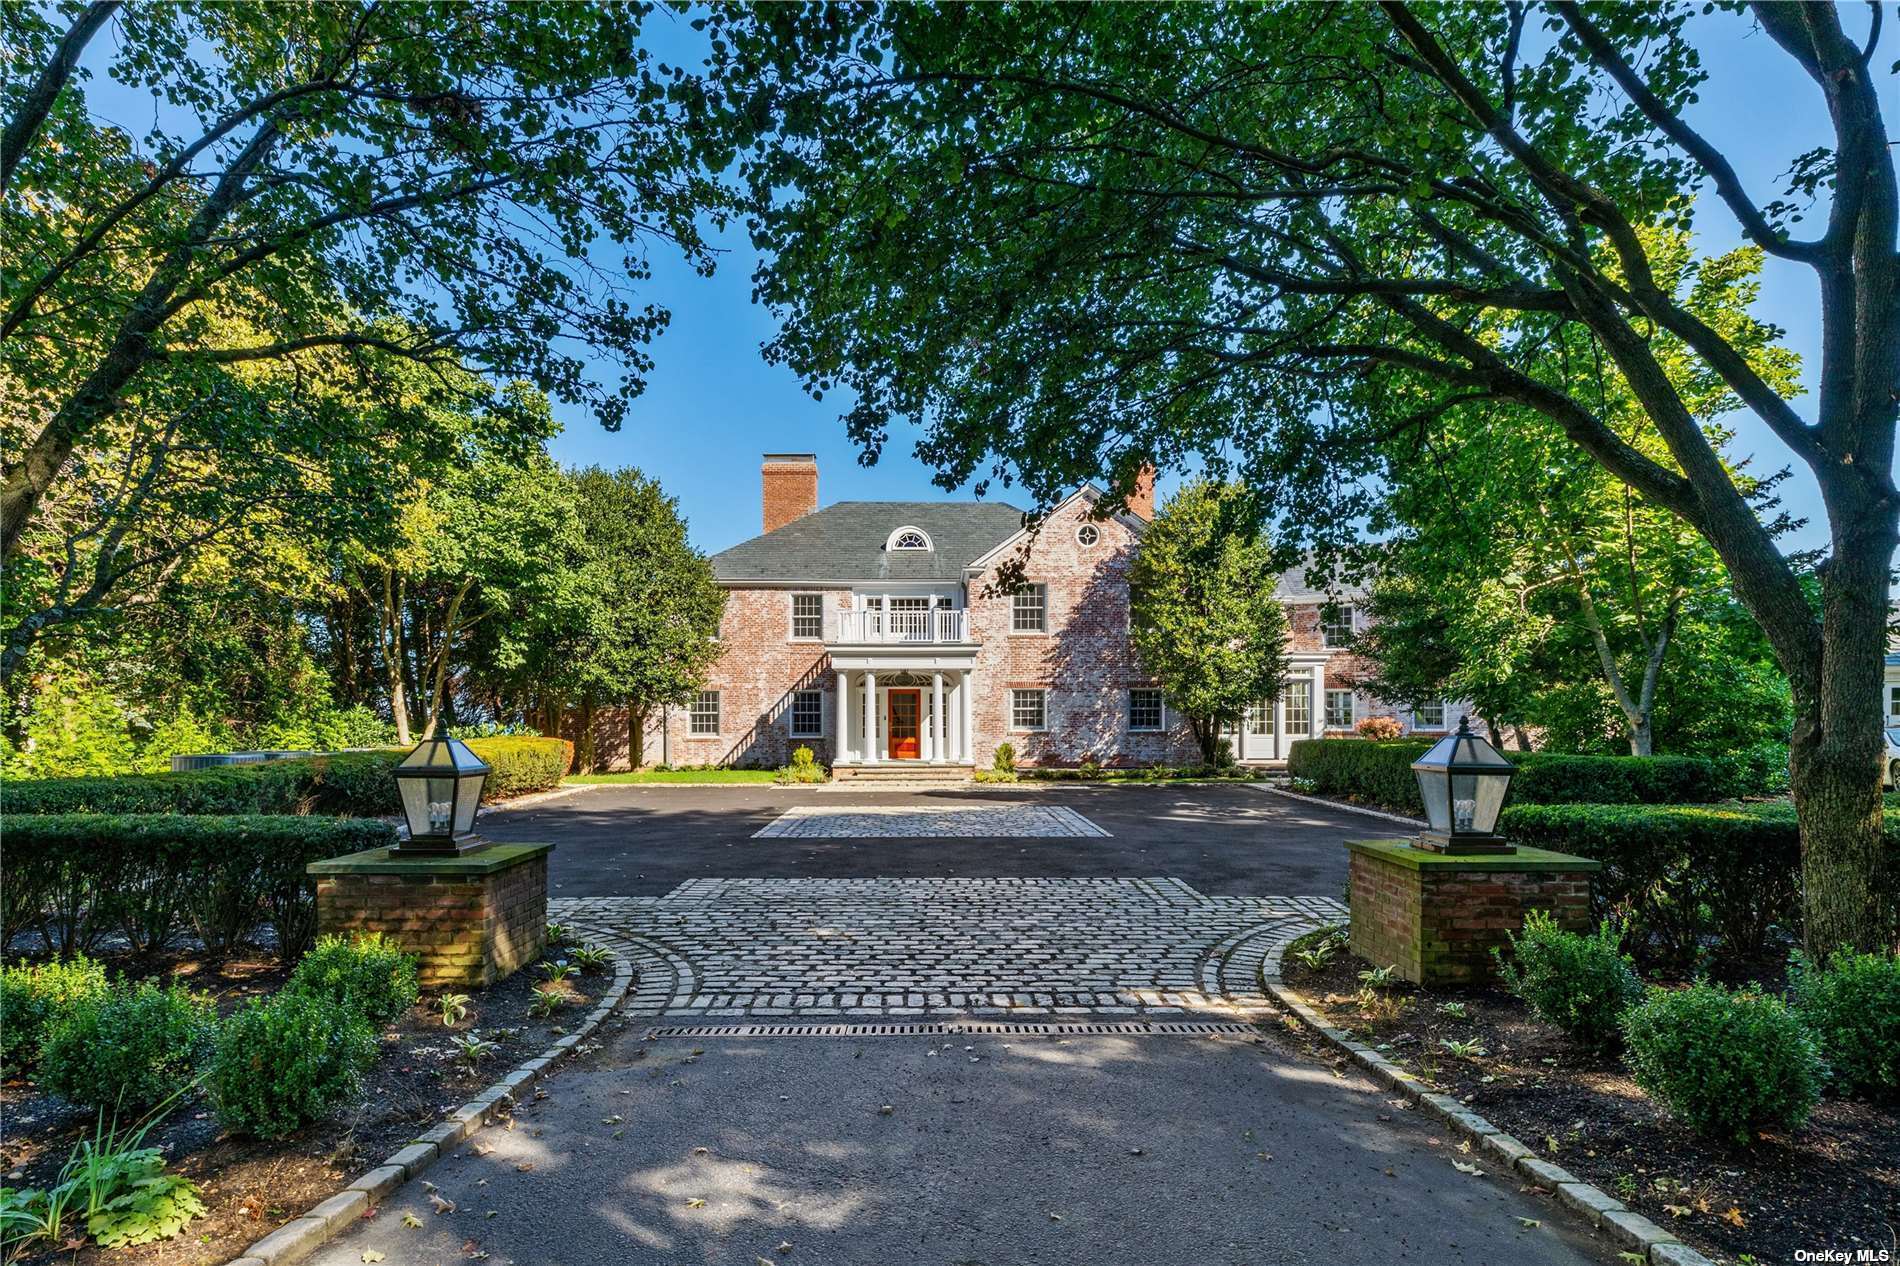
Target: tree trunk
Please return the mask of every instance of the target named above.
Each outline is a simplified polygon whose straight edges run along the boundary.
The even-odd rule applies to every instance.
[[[651,705],[629,699],[626,703],[629,729],[629,747],[628,751],[629,769],[635,771],[645,768],[644,733]]]
[[[1887,569],[1894,550],[1892,508],[1879,506],[1856,525],[1852,517],[1836,512],[1833,555],[1823,569],[1820,671],[1795,675],[1796,724],[1791,745],[1791,788],[1800,821],[1806,946],[1816,956],[1846,946],[1862,950],[1893,946],[1896,931],[1893,898],[1886,866],[1880,762],[1883,751],[1881,709],[1887,629]]]
[[[379,638],[382,643],[392,720],[396,728],[398,744],[409,746],[412,742],[404,680],[404,666],[405,656],[402,639],[401,597],[392,572],[386,570],[384,574],[384,597],[379,625]]]
[[[596,706],[592,697],[588,696],[581,701],[576,746],[576,767],[581,774],[591,774],[596,772],[596,746],[594,732]]]
[[[1519,750],[1526,752],[1534,751],[1534,747],[1529,734],[1521,724],[1514,723],[1512,728]]]

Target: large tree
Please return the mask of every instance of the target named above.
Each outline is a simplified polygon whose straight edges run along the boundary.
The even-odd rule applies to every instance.
[[[635,298],[650,244],[669,241],[709,270],[700,217],[723,203],[692,151],[697,131],[682,124],[700,97],[696,82],[654,61],[640,41],[649,5],[319,3],[222,5],[70,0],[57,6],[0,5],[9,72],[0,83],[0,234],[8,261],[0,274],[0,363],[19,392],[0,485],[0,559],[10,565],[46,500],[89,474],[75,459],[128,404],[151,405],[160,379],[172,401],[214,393],[221,369],[266,361],[306,368],[331,349],[451,367],[470,362],[499,382],[523,378],[618,425],[648,366],[644,347],[668,314]],[[84,88],[95,68],[122,89],[153,95],[152,126],[140,136],[98,121]],[[621,366],[617,383],[587,362],[590,348]]]
[[[1785,55],[1786,77],[1758,91],[1814,94],[1831,121],[1826,144],[1792,158],[1790,192],[1765,204],[1688,116],[1704,78],[1691,5],[1406,5],[920,7],[718,10],[736,123],[764,140],[750,154],[764,297],[786,321],[770,352],[799,370],[812,390],[849,389],[851,432],[874,454],[895,417],[925,428],[919,451],[951,485],[994,467],[1019,469],[1039,496],[1092,475],[1126,493],[1142,460],[1226,464],[1284,509],[1326,507],[1296,520],[1307,535],[1344,536],[1367,503],[1380,444],[1463,400],[1499,399],[1539,412],[1587,457],[1710,542],[1788,676],[1795,701],[1793,788],[1802,828],[1806,932],[1811,946],[1875,945],[1884,933],[1879,708],[1888,580],[1900,519],[1893,467],[1900,373],[1900,197],[1878,92],[1881,9],[1852,33],[1832,4],[1758,4],[1751,19]],[[1801,407],[1659,281],[1643,226],[1687,223],[1698,189],[1757,247],[1814,275],[1822,329],[1816,396]],[[1657,355],[1656,333],[1666,330],[1770,430],[1819,483],[1830,539],[1818,610]],[[1630,443],[1573,384],[1562,356],[1578,331],[1639,406],[1657,450]],[[1741,24],[1750,18],[1728,9],[1701,21]]]
[[[683,704],[698,689],[721,648],[716,639],[726,597],[704,556],[691,546],[676,501],[638,470],[589,467],[565,475],[578,508],[585,561],[580,586],[585,596],[585,614],[565,639],[552,642],[545,677],[559,700],[576,704],[582,714],[580,764],[584,771],[594,766],[593,717],[602,706],[622,705],[626,708],[629,763],[636,768],[644,763],[644,734],[653,710],[663,704]]]
[[[1249,703],[1278,694],[1284,685],[1288,622],[1277,592],[1279,576],[1271,547],[1259,532],[1257,514],[1243,488],[1199,480],[1184,485],[1161,509],[1147,529],[1130,570],[1130,636],[1141,663],[1159,682],[1170,704],[1187,719],[1206,760],[1213,763],[1223,730],[1238,726]]]
[[[1369,686],[1396,698],[1468,698],[1493,722],[1525,722],[1579,737],[1592,725],[1559,726],[1546,705],[1556,700],[1608,702],[1587,712],[1612,714],[1587,743],[1617,731],[1631,755],[1655,751],[1658,701],[1672,695],[1668,675],[1680,660],[1686,669],[1712,642],[1732,646],[1709,627],[1729,609],[1728,576],[1713,547],[1683,520],[1644,498],[1579,449],[1544,415],[1508,401],[1472,398],[1440,407],[1430,421],[1383,446],[1384,496],[1369,526],[1396,539],[1363,552],[1373,566],[1373,612],[1382,625],[1366,639],[1381,672]],[[1748,247],[1705,261],[1694,259],[1685,231],[1645,229],[1641,235],[1659,280],[1695,318],[1723,332],[1759,375],[1782,391],[1794,390],[1796,359],[1747,314],[1758,292],[1761,251]],[[1729,457],[1730,435],[1720,420],[1738,406],[1733,392],[1665,330],[1650,339],[1653,353],[1738,486],[1761,510],[1772,506],[1777,475],[1758,480]],[[1556,332],[1572,395],[1587,400],[1625,442],[1660,462],[1669,454],[1619,377],[1605,372],[1586,329],[1569,327]],[[1419,688],[1448,647],[1457,651],[1448,670],[1423,696],[1402,692]],[[1705,701],[1713,711],[1741,702],[1726,691]],[[1738,670],[1736,683],[1755,684]]]

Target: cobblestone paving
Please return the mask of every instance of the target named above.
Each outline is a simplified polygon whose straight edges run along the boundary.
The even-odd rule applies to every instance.
[[[1292,938],[1345,917],[1342,903],[1327,897],[1210,897],[1173,878],[1129,879],[751,879],[694,879],[657,898],[570,898],[551,901],[551,916],[631,948],[640,975],[632,1013],[704,1018],[921,1017],[1243,1016],[1271,1009],[1260,974]]]
[[[795,806],[754,834],[752,838],[914,838],[979,837],[1044,838],[1110,837],[1108,832],[1074,810],[1066,807],[1017,804],[980,805],[966,804],[919,809],[907,806],[864,806],[850,811],[810,805]]]

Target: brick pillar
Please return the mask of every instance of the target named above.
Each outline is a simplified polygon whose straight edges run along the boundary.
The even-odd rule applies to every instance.
[[[376,849],[309,864],[307,871],[316,878],[319,933],[382,933],[420,959],[419,979],[425,987],[486,986],[539,959],[545,948],[548,856],[553,844],[497,844],[464,855],[437,857],[393,856],[388,849]]]
[[[1590,879],[1600,863],[1572,855],[1521,847],[1511,854],[1437,854],[1418,849],[1403,840],[1350,841],[1351,950],[1376,966],[1394,966],[1401,977],[1420,985],[1483,983],[1496,978],[1492,949],[1507,944],[1507,933],[1521,929],[1526,915],[1533,910],[1549,910],[1562,927],[1585,931],[1590,923]]]

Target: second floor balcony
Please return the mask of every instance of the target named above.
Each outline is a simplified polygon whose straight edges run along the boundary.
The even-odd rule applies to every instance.
[[[969,642],[967,612],[961,609],[901,610],[867,610],[838,612],[835,643],[851,645],[912,644],[960,644]]]

